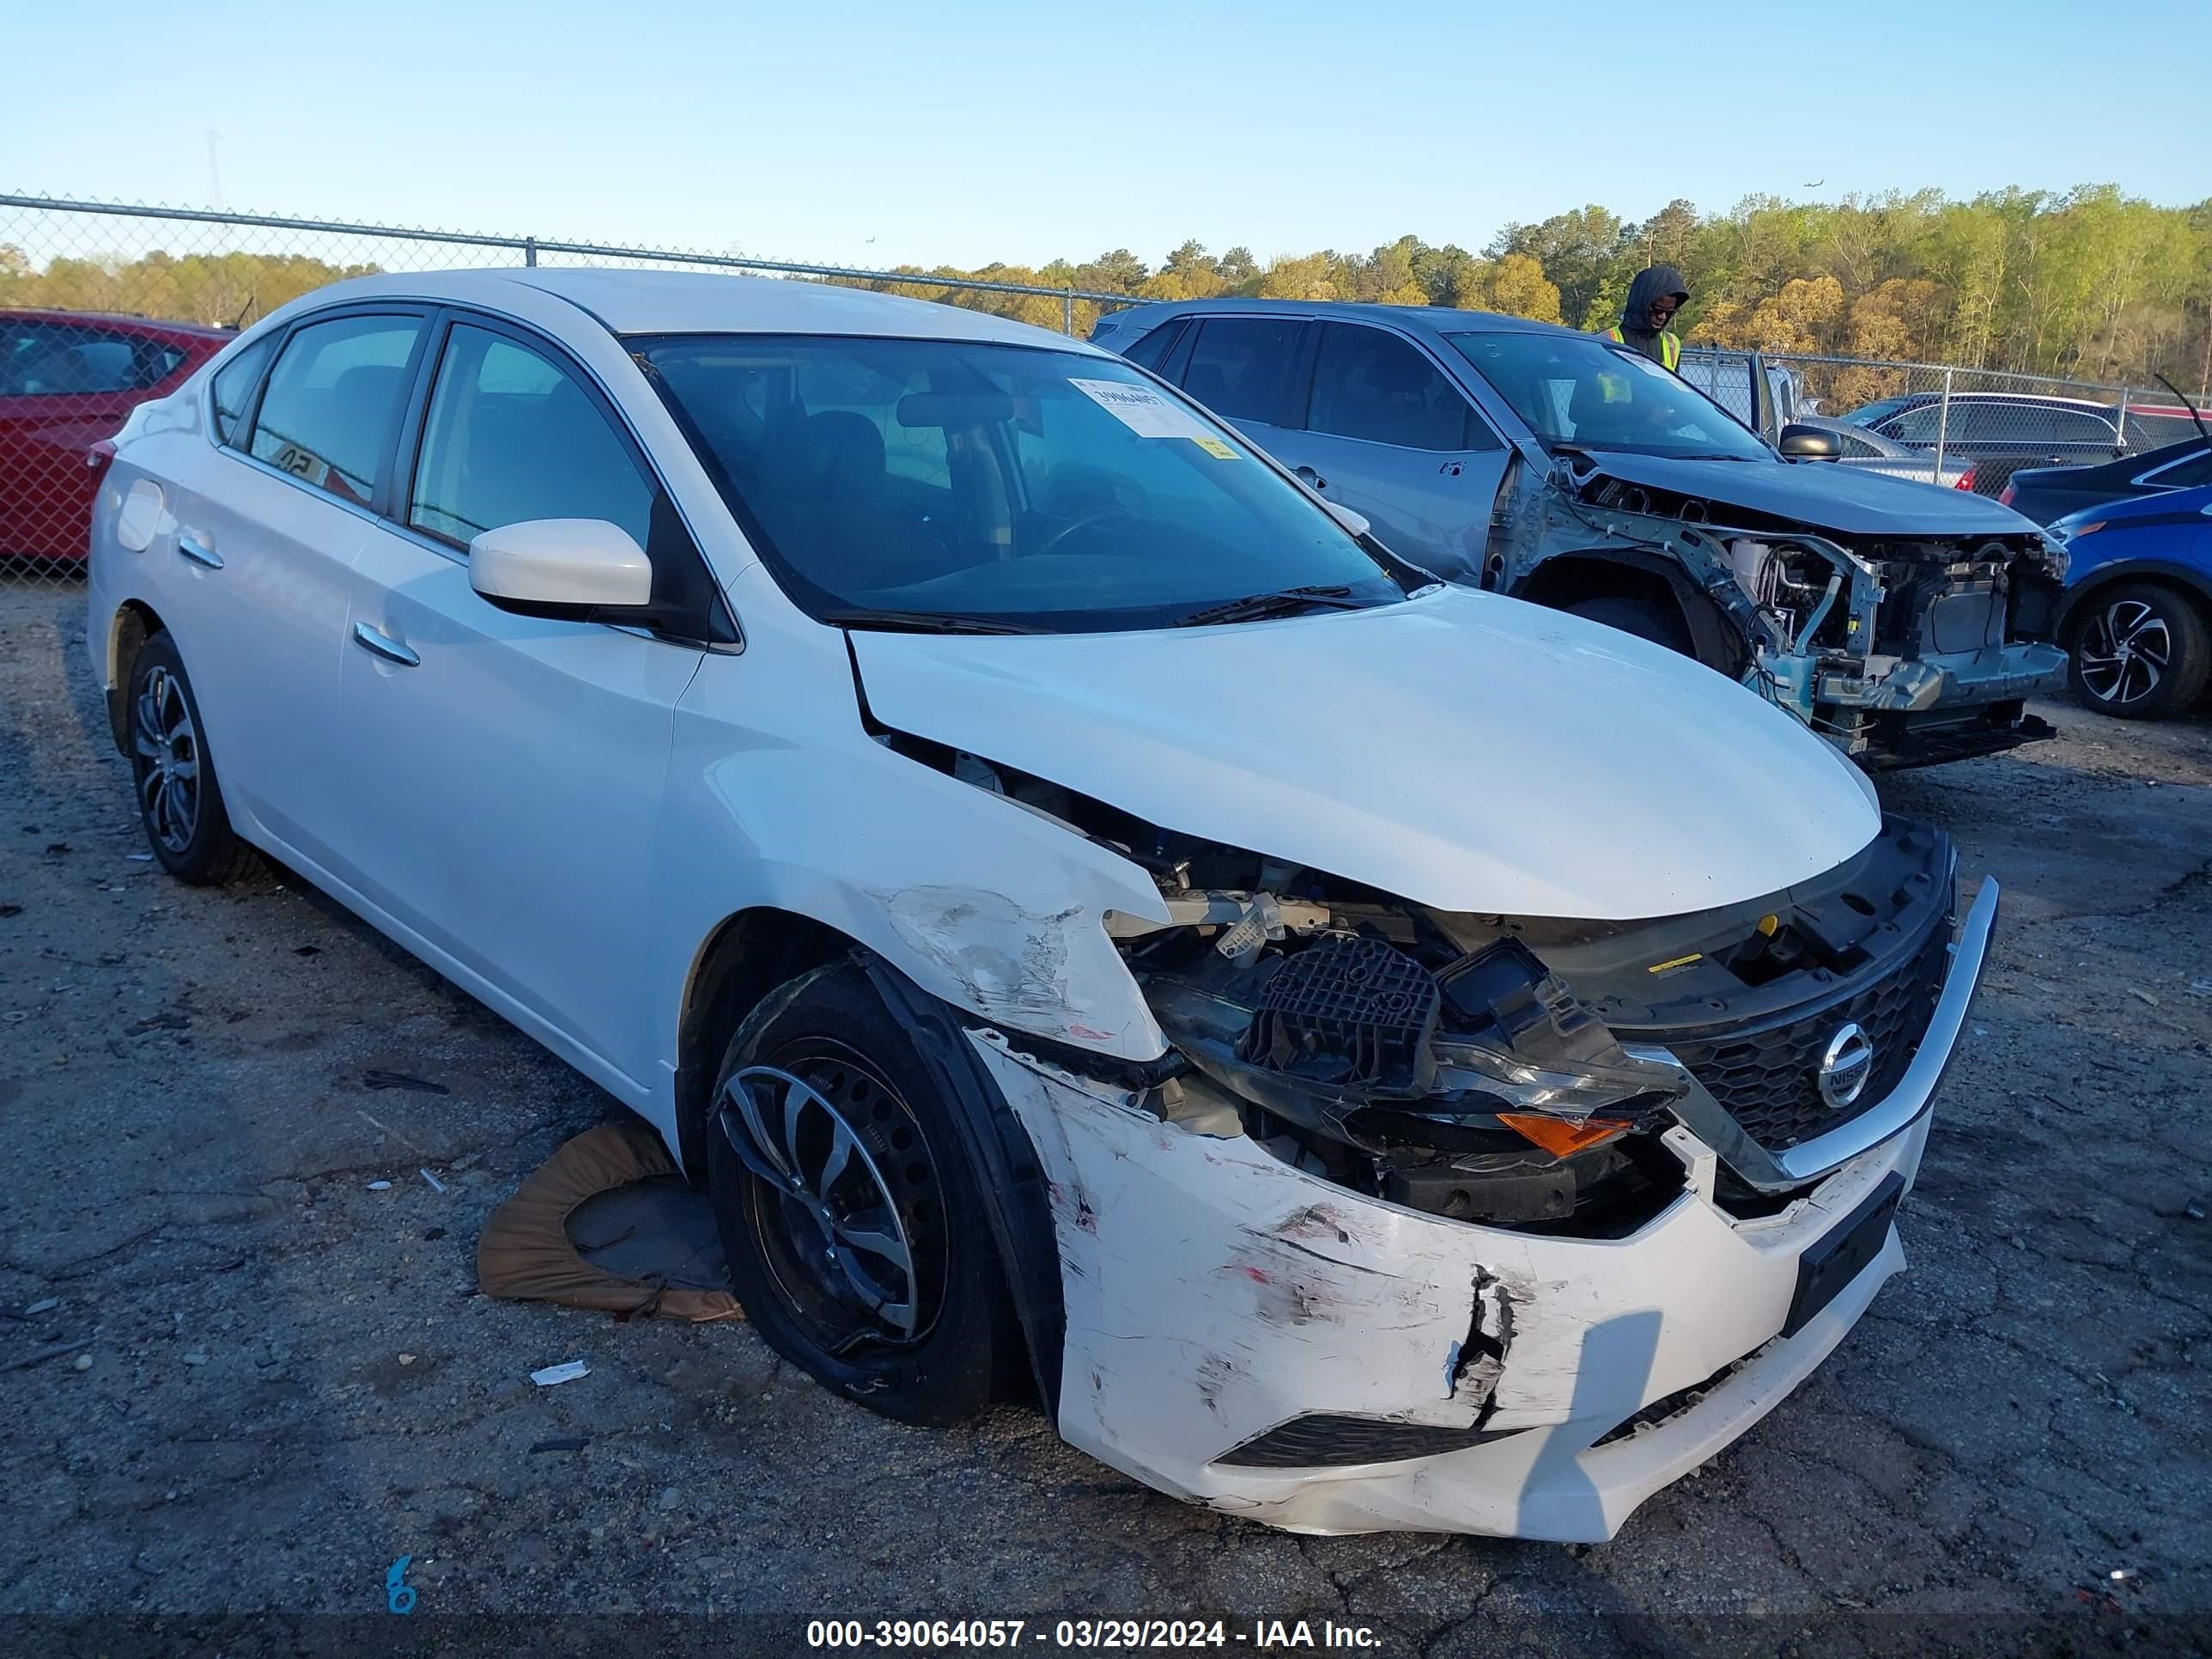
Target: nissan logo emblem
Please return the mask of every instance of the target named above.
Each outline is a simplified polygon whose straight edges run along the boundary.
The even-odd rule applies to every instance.
[[[1850,1022],[1837,1030],[1826,1048],[1818,1073],[1818,1085],[1822,1099],[1829,1107],[1838,1109],[1850,1106],[1864,1091],[1873,1074],[1875,1056],[1873,1044],[1858,1024]]]

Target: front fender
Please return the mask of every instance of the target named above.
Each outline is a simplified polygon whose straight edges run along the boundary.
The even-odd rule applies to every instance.
[[[2166,581],[2193,594],[2201,603],[2212,607],[2212,575],[2203,570],[2170,560],[2151,557],[2125,557],[2090,567],[2068,587],[2059,605],[2053,633],[2061,639],[2083,605],[2100,590],[2120,580],[2152,580]]]
[[[1164,1039],[1103,923],[1108,909],[1165,921],[1168,915],[1152,878],[1119,854],[1008,799],[951,777],[875,741],[861,727],[849,672],[827,672],[820,660],[749,648],[744,654],[710,654],[676,712],[667,798],[656,856],[655,1049],[661,1059],[674,1055],[685,981],[699,947],[730,915],[765,906],[810,919],[866,946],[930,996],[993,1024],[1124,1060],[1151,1060],[1165,1051]]]

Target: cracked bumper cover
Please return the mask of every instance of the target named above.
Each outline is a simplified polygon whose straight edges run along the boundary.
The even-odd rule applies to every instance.
[[[1738,1221],[1712,1202],[1715,1151],[1685,1127],[1667,1135],[1689,1176],[1685,1192],[1633,1235],[1615,1240],[1547,1237],[1459,1223],[1362,1196],[1279,1161],[1248,1138],[1208,1138],[1161,1121],[1118,1090],[1035,1061],[994,1032],[970,1032],[979,1056],[1034,1144],[1051,1190],[1066,1320],[1058,1427],[1070,1443],[1160,1491],[1295,1531],[1437,1530],[1583,1542],[1609,1539],[1641,1501],[1717,1454],[1777,1405],[1833,1349],[1905,1258],[1887,1224],[1869,1262],[1816,1314],[1785,1338],[1803,1257],[1895,1175],[1910,1187],[1930,1126],[1929,1097],[1963,1027],[1996,900],[1990,883],[1975,904],[1921,1056],[1893,1095],[1869,1111],[1858,1146],[1811,1189],[1777,1216]],[[1464,1432],[1463,1448],[1393,1462],[1290,1469],[1224,1462],[1224,1455],[1294,1419],[1324,1415]],[[1632,1416],[1703,1384],[1695,1403],[1607,1441]],[[1466,1365],[1472,1339],[1502,1342],[1502,1364]]]

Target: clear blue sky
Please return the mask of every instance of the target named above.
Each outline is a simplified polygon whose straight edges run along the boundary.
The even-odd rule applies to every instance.
[[[1503,224],[1595,201],[1640,218],[1679,195],[1717,210],[1753,191],[1812,198],[1934,185],[1957,195],[2012,183],[2056,189],[2105,180],[2166,205],[2212,198],[2212,145],[2202,135],[2212,0],[1939,0],[1909,7],[1832,0],[1820,3],[1355,5],[1297,1],[1237,9],[1144,3],[759,4],[662,0],[512,6],[465,0],[319,10],[292,0],[112,1],[89,8],[19,7],[5,27],[7,97],[0,102],[0,189],[201,205],[211,196],[206,130],[216,129],[223,201],[238,209],[860,263],[1034,262],[1127,246],[1152,263],[1186,235],[1259,255],[1368,247],[1406,232],[1478,248]]]

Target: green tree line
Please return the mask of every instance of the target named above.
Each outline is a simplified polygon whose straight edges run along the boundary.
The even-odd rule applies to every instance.
[[[2164,209],[2102,184],[2058,192],[2011,188],[1956,201],[1935,190],[1807,204],[1759,195],[1713,215],[1679,199],[1639,223],[1595,204],[1499,231],[1479,252],[1409,234],[1363,253],[1329,250],[1260,259],[1241,246],[1217,255],[1193,239],[1152,267],[1127,249],[1038,266],[897,267],[900,281],[871,286],[1001,313],[1052,329],[1063,325],[1061,298],[951,289],[946,279],[969,278],[1165,300],[1239,295],[1480,308],[1589,329],[1613,322],[1634,271],[1656,261],[1680,267],[1692,292],[1677,327],[1694,343],[1913,361],[2142,385],[2157,370],[2193,390],[2212,386],[2212,202]],[[123,311],[212,323],[245,323],[323,283],[374,269],[285,254],[154,252],[131,260],[59,257],[38,269],[18,251],[0,245],[0,304]],[[1087,333],[1100,307],[1087,300],[1073,307],[1077,333]]]
[[[2105,184],[2058,192],[2011,188],[1960,202],[1933,190],[1820,204],[1752,197],[1724,213],[1707,215],[1680,199],[1639,223],[1595,204],[1500,231],[1478,253],[1407,235],[1364,253],[1327,251],[1259,262],[1243,247],[1216,257],[1195,240],[1176,248],[1155,270],[1124,248],[1085,263],[917,270],[905,291],[1059,325],[1058,301],[932,289],[928,277],[972,276],[1171,300],[1236,295],[1480,308],[1589,330],[1615,322],[1634,272],[1653,262],[1680,267],[1692,295],[1677,325],[1689,341],[1741,348],[1922,362],[2098,380],[2146,382],[2155,370],[2192,389],[2212,383],[2212,199],[2189,208],[2159,208]],[[1079,305],[1078,331],[1085,332],[1097,308]]]

